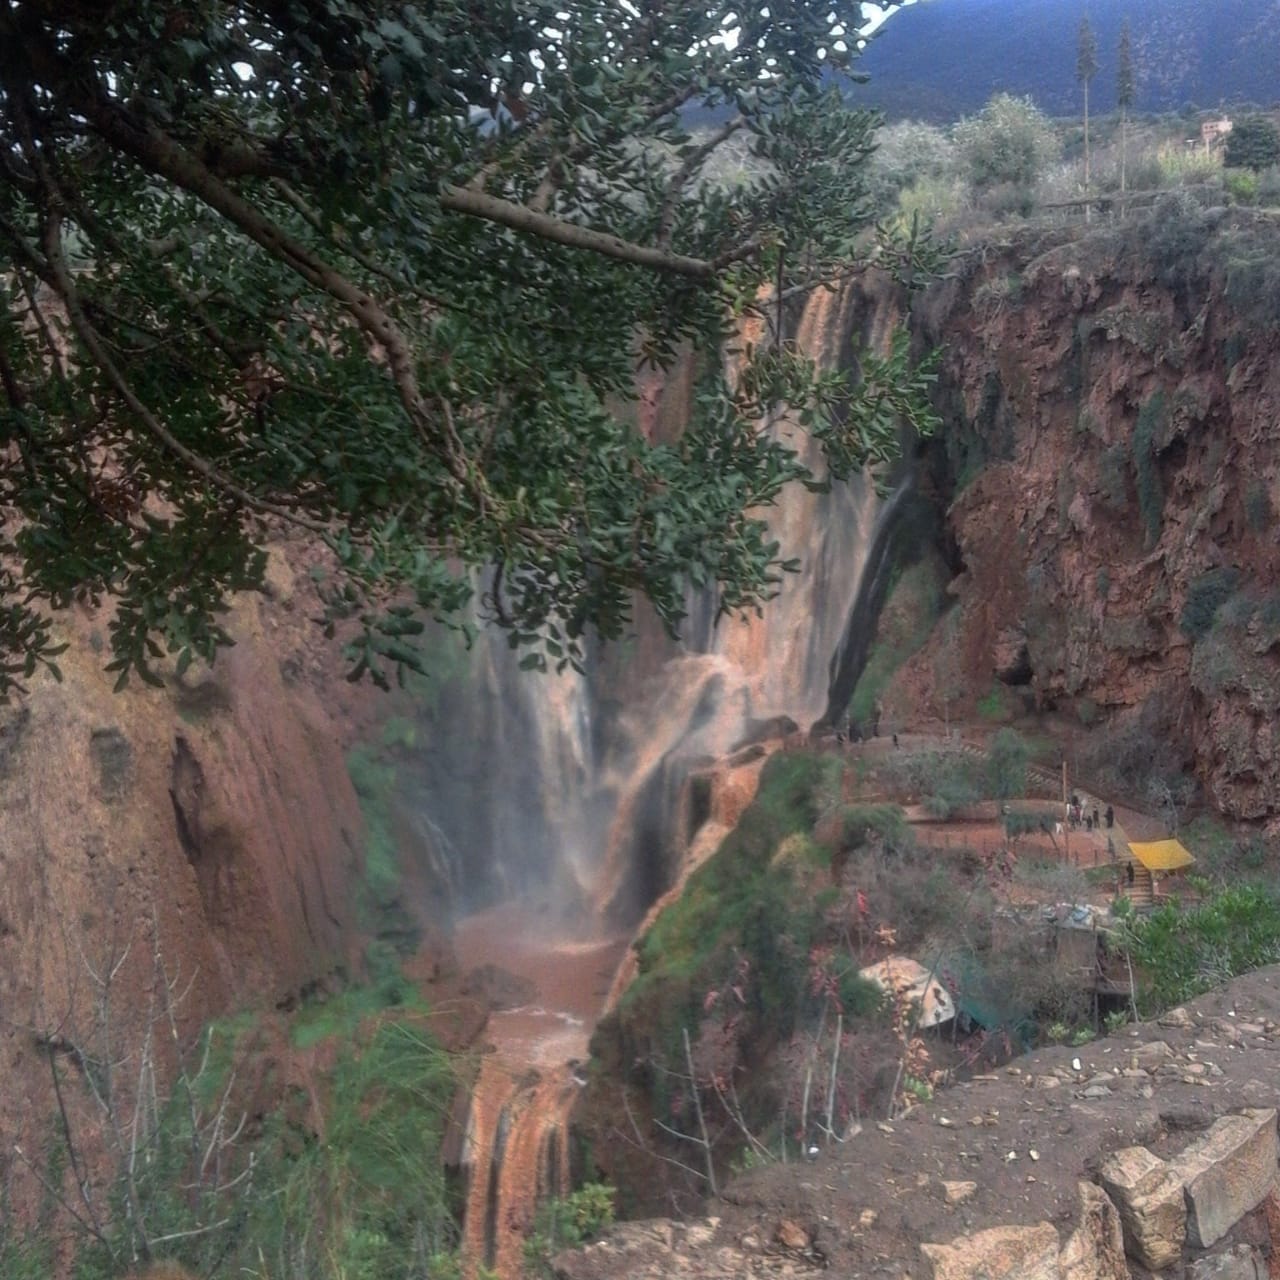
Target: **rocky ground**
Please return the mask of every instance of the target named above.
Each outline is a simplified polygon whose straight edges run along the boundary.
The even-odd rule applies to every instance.
[[[849,1280],[875,1277],[926,1280],[1085,1280],[1163,1275],[1198,1280],[1280,1276],[1280,1232],[1274,1108],[1280,1100],[1280,966],[1255,972],[1162,1017],[1083,1046],[1040,1049],[997,1072],[951,1087],[892,1123],[867,1120],[859,1133],[811,1161],[758,1168],[735,1179],[701,1220],[680,1224],[665,1220],[623,1224],[595,1245],[556,1257],[559,1280],[733,1280],[750,1276],[800,1276],[823,1269]]]

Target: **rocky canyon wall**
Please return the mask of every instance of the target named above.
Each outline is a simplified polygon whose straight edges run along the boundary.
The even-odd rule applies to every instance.
[[[965,253],[920,309],[919,340],[943,350],[938,399],[948,426],[931,448],[933,483],[947,512],[958,608],[899,682],[936,709],[946,695],[939,672],[950,663],[971,703],[999,681],[1023,688],[1038,707],[1075,712],[1083,723],[1132,721],[1196,774],[1210,803],[1232,817],[1275,821],[1280,812],[1275,715],[1280,705],[1280,298],[1280,226],[1253,210],[1205,211],[1172,197],[1148,217],[1088,231],[1081,227],[1011,233]]]
[[[157,689],[134,683],[116,695],[101,652],[105,619],[78,611],[64,620],[71,646],[61,660],[64,682],[35,678],[26,697],[0,709],[0,1076],[5,1080],[0,1117],[7,1153],[15,1141],[42,1152],[51,1105],[48,1053],[69,1054],[68,1064],[103,1053],[102,1038],[137,1051],[157,989],[157,952],[174,987],[182,1032],[245,1004],[287,1004],[353,961],[357,934],[350,890],[363,839],[359,806],[346,771],[343,736],[350,714],[322,701],[315,688],[330,682],[333,657],[312,649],[305,600],[296,597],[292,575],[281,557],[273,561],[270,598],[238,602],[228,623],[236,642],[210,671],[194,668]]]

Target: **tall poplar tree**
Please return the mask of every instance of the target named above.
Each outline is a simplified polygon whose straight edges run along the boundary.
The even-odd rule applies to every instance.
[[[1121,193],[1126,192],[1127,130],[1127,115],[1134,98],[1135,82],[1130,27],[1126,18],[1121,27],[1118,50],[1116,94],[1121,116]]]
[[[1089,90],[1090,82],[1098,70],[1096,38],[1093,33],[1086,13],[1082,18],[1078,34],[1077,77],[1083,87],[1084,117],[1084,155],[1085,169],[1084,182],[1086,199],[1090,190]],[[1090,206],[1086,204],[1086,219],[1091,214]]]

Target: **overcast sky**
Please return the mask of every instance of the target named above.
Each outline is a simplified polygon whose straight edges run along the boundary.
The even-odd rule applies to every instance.
[[[864,4],[864,15],[868,17],[869,21],[863,29],[863,34],[872,34],[886,19],[886,13],[878,4]],[[914,3],[916,0],[904,0],[905,3]]]

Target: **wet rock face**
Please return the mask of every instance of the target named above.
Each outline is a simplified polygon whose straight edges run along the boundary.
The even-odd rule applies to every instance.
[[[1280,545],[1273,534],[1280,505],[1280,438],[1274,430],[1280,391],[1273,333],[1241,316],[1209,273],[1184,292],[1168,289],[1146,257],[1140,231],[1077,240],[1053,233],[1030,236],[991,254],[967,279],[950,281],[924,302],[923,340],[944,350],[939,386],[947,427],[935,446],[939,468],[950,475],[947,519],[964,569],[951,586],[959,601],[958,624],[915,660],[897,683],[903,697],[940,716],[941,644],[958,654],[972,698],[982,697],[994,680],[1026,688],[1038,705],[1068,709],[1088,703],[1091,718],[1133,713],[1150,699],[1169,699],[1172,743],[1196,772],[1216,806],[1238,818],[1280,816],[1280,779],[1274,723],[1280,702]],[[990,307],[990,287],[1017,274],[1019,302]],[[1229,600],[1221,609],[1213,588],[1224,582]]]

